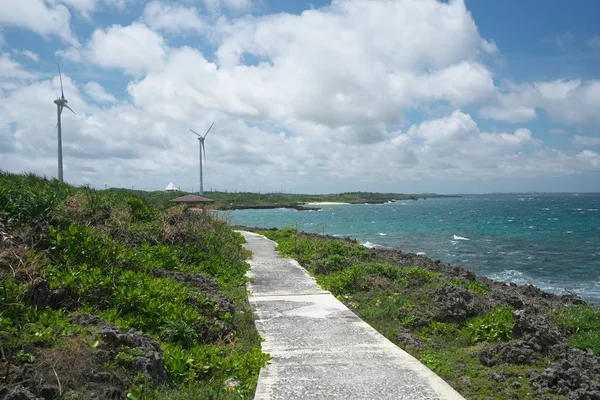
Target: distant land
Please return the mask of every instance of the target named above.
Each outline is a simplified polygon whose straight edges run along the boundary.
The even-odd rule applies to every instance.
[[[213,191],[204,193],[205,196],[216,201],[210,207],[223,210],[246,209],[289,208],[299,210],[311,210],[318,209],[318,203],[380,204],[400,200],[415,200],[440,197],[458,197],[454,195],[420,194],[385,193],[367,192],[350,192],[334,194],[302,194],[272,193],[230,192]],[[151,203],[160,204],[182,195],[188,194],[188,192],[174,192],[157,191],[153,192],[141,192]],[[107,189],[111,190],[124,190],[122,189]]]

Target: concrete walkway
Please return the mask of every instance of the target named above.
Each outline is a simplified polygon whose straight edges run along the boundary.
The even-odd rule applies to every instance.
[[[396,346],[359,318],[328,292],[321,289],[314,280],[295,260],[282,258],[275,250],[276,243],[263,236],[248,232],[241,232],[247,240],[245,247],[253,252],[249,274],[255,281],[248,286],[251,292],[249,299],[254,312],[257,329],[265,340],[262,345],[264,351],[271,354],[272,362],[261,370],[255,399],[265,400],[278,399],[292,400],[327,399],[342,399],[347,400],[370,399],[374,400],[395,399],[419,400],[424,399],[464,399],[445,382],[414,358]]]

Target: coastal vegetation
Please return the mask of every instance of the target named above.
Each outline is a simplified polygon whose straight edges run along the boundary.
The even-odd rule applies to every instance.
[[[221,209],[254,208],[265,208],[288,207],[302,209],[302,205],[309,203],[329,202],[352,203],[383,203],[395,200],[416,200],[443,196],[432,194],[410,194],[388,193],[358,192],[353,192],[334,194],[303,194],[269,193],[231,192],[210,191],[203,194],[214,201],[211,207]],[[155,207],[164,208],[169,206],[172,199],[190,193],[175,191],[156,191],[150,192],[138,191],[138,196],[142,197]],[[108,191],[119,193],[125,193],[132,192],[125,189],[108,189]]]
[[[352,240],[304,233],[291,228],[258,231],[278,243],[278,249],[283,255],[297,259],[316,279],[323,288],[330,291],[359,316],[389,339],[407,351],[444,379],[467,399],[591,399],[600,398],[600,309],[572,295],[558,296],[544,292],[532,286],[509,285],[474,275],[465,269],[449,266],[423,256],[386,249],[368,249]]]
[[[75,399],[107,398],[120,399],[185,399],[190,398],[227,399],[252,398],[260,368],[268,362],[269,356],[262,353],[245,290],[248,252],[242,248],[243,238],[209,212],[170,204],[166,196],[153,198],[143,193],[123,189],[97,190],[69,185],[30,174],[18,175],[0,172],[0,396],[11,392],[16,398]]]

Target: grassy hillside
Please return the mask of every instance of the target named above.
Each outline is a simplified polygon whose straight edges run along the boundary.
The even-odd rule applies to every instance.
[[[248,253],[242,247],[243,237],[208,213],[179,206],[167,208],[171,193],[149,198],[147,194],[128,190],[100,191],[72,186],[32,175],[16,175],[0,172],[0,341],[0,391],[28,392],[47,399],[85,399],[100,398],[125,399],[250,398],[254,391],[259,370],[269,359],[260,349],[260,339],[254,327],[244,285]]]
[[[302,234],[291,228],[258,232],[278,242],[277,249],[284,255],[298,259],[324,289],[328,290],[374,328],[414,356],[444,379],[467,399],[600,399],[600,309],[586,304],[574,296],[555,296],[531,286],[508,285],[479,277],[464,269],[447,266],[423,256],[382,249],[368,249],[355,242],[310,234]]]

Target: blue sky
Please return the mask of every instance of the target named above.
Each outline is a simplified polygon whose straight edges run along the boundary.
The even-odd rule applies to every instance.
[[[63,114],[66,181],[76,184],[160,189],[171,181],[186,190],[198,189],[198,146],[186,129],[202,130],[215,121],[215,127],[206,143],[205,188],[264,191],[331,192],[358,190],[411,192],[570,191],[600,191],[600,76],[600,30],[594,16],[600,15],[600,3],[590,0],[540,2],[534,1],[338,0],[334,1],[216,0],[155,1],[123,0],[22,0],[17,4],[0,0],[0,169],[56,176],[56,111],[52,101],[60,90],[55,63],[61,62],[66,96],[78,115]]]

